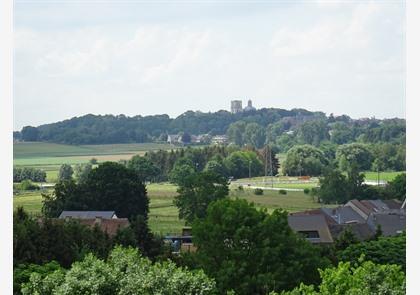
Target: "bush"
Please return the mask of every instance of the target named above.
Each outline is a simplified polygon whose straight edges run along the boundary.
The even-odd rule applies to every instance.
[[[304,194],[309,194],[310,193],[310,189],[308,188],[304,188]]]
[[[17,189],[20,190],[39,190],[40,188],[39,186],[33,183],[29,180],[24,180],[19,184],[17,185]]]
[[[288,194],[287,193],[287,191],[283,189],[281,189],[280,191],[279,189],[279,194],[284,195]]]
[[[257,195],[263,195],[264,192],[263,189],[257,188],[254,190],[254,194]]]
[[[242,192],[243,190],[244,192],[244,189],[242,185],[239,185],[237,188],[237,190]]]

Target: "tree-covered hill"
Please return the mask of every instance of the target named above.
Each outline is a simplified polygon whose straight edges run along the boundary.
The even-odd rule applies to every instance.
[[[260,134],[265,138],[261,140],[255,138],[255,143],[268,142],[274,142],[278,140],[287,140],[286,136],[294,132],[294,137],[301,142],[318,145],[322,140],[330,140],[337,144],[341,144],[361,140],[367,142],[385,142],[394,141],[401,143],[405,141],[405,119],[361,119],[355,120],[345,115],[341,116],[328,116],[324,113],[298,109],[287,110],[272,108],[264,108],[258,110],[233,114],[227,111],[222,110],[212,113],[206,113],[198,111],[188,111],[175,118],[171,118],[167,115],[139,116],[130,117],[123,115],[94,115],[90,114],[36,127],[26,126],[19,132],[14,132],[15,140],[32,141],[41,141],[70,144],[98,144],[165,141],[167,134],[177,134],[182,132],[195,135],[202,134],[228,134],[231,140],[236,143],[234,139],[240,133],[246,133],[245,126],[249,125],[248,134]]]

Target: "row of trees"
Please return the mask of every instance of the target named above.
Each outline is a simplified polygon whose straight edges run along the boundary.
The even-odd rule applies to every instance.
[[[265,174],[265,162],[267,150],[263,149],[258,150],[252,149],[243,149],[233,146],[226,147],[224,146],[211,146],[202,148],[189,148],[176,150],[166,151],[161,150],[153,152],[149,152],[143,157],[136,156],[126,163],[127,167],[148,167],[143,170],[148,172],[148,176],[147,181],[154,181],[170,180],[177,183],[176,179],[192,173],[193,172],[209,171],[217,173],[227,177],[241,178],[250,176],[260,176]],[[278,161],[275,156],[275,152],[273,150],[267,157],[271,156],[272,170],[275,175],[278,168]]]
[[[45,182],[46,180],[46,172],[40,169],[25,167],[22,168],[18,167],[14,167],[13,170],[13,182],[20,182],[24,180],[30,180],[34,182]]]
[[[288,150],[282,169],[284,174],[292,176],[303,175],[319,176],[327,166],[334,166],[338,168],[343,172],[348,172],[353,169],[360,171],[372,170],[375,171],[384,171],[388,170],[401,171],[405,170],[405,145],[393,145],[389,144],[373,145],[369,145],[358,143],[351,143],[338,146],[330,145],[324,145],[318,148],[311,145],[297,145]]]
[[[317,146],[323,141],[327,140],[337,144],[343,144],[357,141],[369,143],[388,142],[404,143],[405,139],[405,119],[388,119],[384,120],[372,119],[354,120],[347,116],[327,116],[321,112],[312,112],[301,109],[284,110],[272,108],[234,114],[226,111],[220,111],[213,113],[205,113],[188,111],[173,119],[166,115],[128,117],[123,115],[113,116],[114,115],[96,116],[91,114],[37,127],[27,126],[19,132],[14,132],[15,139],[27,141],[47,141],[72,144],[92,144],[138,142],[162,141],[167,134],[176,134],[182,132],[188,134],[229,134],[230,139],[238,145],[248,144],[260,149],[265,143],[276,144],[285,151],[290,147],[290,143],[297,144],[309,144]]]

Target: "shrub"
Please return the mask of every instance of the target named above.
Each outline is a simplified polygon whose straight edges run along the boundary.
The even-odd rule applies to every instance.
[[[287,191],[283,189],[281,189],[280,191],[279,189],[279,194],[284,195],[288,194],[287,193]]]
[[[29,180],[23,180],[18,186],[17,184],[17,189],[22,190],[39,190],[40,188],[39,186],[33,183]]]
[[[254,190],[254,194],[257,195],[263,195],[264,192],[263,189],[257,188]]]
[[[237,188],[238,191],[244,191],[244,189],[242,185],[239,185]]]
[[[304,188],[304,194],[309,194],[310,193],[310,189],[308,188]]]

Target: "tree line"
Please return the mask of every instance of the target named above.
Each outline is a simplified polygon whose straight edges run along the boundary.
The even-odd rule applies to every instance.
[[[245,144],[260,148],[267,143],[278,146],[284,152],[296,144],[309,144],[318,146],[324,141],[330,141],[335,144],[343,144],[357,141],[367,143],[389,142],[400,143],[405,142],[405,119],[390,119],[380,120],[372,118],[355,120],[345,115],[339,116],[327,116],[321,112],[313,112],[302,109],[287,110],[271,108],[264,108],[259,110],[234,114],[223,110],[212,113],[208,113],[188,111],[175,118],[171,118],[167,115],[143,116],[130,117],[123,115],[94,115],[90,114],[55,123],[47,124],[36,127],[26,126],[21,130],[13,133],[15,140],[32,141],[43,141],[70,144],[94,144],[142,142],[154,142],[165,141],[168,134],[208,134],[212,135],[227,134],[231,142],[241,146]]]

